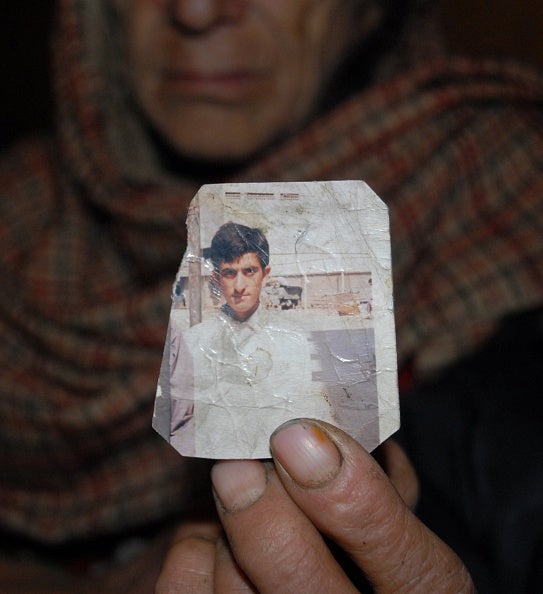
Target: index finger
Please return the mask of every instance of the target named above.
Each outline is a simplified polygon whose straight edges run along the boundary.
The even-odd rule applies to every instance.
[[[217,463],[212,470],[212,480],[217,496],[218,513],[228,538],[234,557],[241,568],[261,594],[298,594],[305,591],[314,594],[354,594],[356,590],[329,551],[317,529],[286,493],[271,464],[265,465],[255,460],[228,460]]]

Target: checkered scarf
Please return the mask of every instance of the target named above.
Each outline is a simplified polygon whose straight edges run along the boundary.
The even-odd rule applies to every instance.
[[[183,460],[150,430],[153,400],[168,317],[171,283],[184,249],[186,207],[197,189],[194,183],[166,175],[131,105],[117,41],[116,26],[106,1],[62,0],[55,44],[58,136],[21,144],[4,156],[0,169],[0,265],[4,284],[0,293],[0,356],[3,372],[0,377],[0,523],[11,530],[51,542],[114,532],[161,518],[186,508],[203,474],[197,461]],[[543,293],[543,77],[515,64],[446,61],[426,55],[425,66],[407,65],[403,46],[402,72],[388,73],[239,174],[235,181],[363,179],[389,204],[391,214],[396,314],[400,364],[411,361],[419,371],[428,371],[447,364],[476,348],[506,315],[542,304]]]

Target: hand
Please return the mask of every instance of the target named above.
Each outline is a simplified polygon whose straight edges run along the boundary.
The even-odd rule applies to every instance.
[[[186,525],[182,528],[166,560],[156,590],[157,594],[249,592],[272,593],[349,593],[358,591],[354,584],[360,580],[356,575],[348,577],[322,535],[349,556],[359,576],[364,575],[378,593],[423,592],[475,592],[468,572],[456,555],[412,514],[409,508],[416,499],[416,480],[403,451],[393,442],[388,442],[380,453],[390,478],[369,454],[347,435],[326,423],[304,420],[284,424],[270,439],[275,464],[252,461],[221,461],[212,468],[212,477],[218,512],[227,541],[221,537],[219,525],[207,524]]]

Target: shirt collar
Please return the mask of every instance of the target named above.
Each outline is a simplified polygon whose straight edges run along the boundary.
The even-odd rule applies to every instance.
[[[267,317],[265,309],[260,302],[257,309],[246,321],[239,321],[230,315],[228,306],[223,305],[220,310],[219,316],[232,327],[241,329],[246,328],[253,330],[259,330],[265,327]]]

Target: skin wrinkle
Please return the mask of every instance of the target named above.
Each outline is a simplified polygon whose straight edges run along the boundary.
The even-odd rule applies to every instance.
[[[301,489],[321,490],[325,491],[334,483],[329,493],[325,493],[321,495],[328,503],[327,523],[333,526],[344,526],[343,518],[359,515],[360,502],[364,502],[364,507],[373,513],[365,518],[365,528],[373,526],[378,527],[382,521],[388,517],[388,510],[380,511],[382,506],[389,500],[381,498],[381,490],[375,487],[375,481],[381,483],[388,480],[384,472],[376,465],[369,465],[364,470],[367,479],[363,482],[358,478],[358,470],[352,461],[341,456],[341,465],[337,474],[329,480],[316,486],[295,485]],[[327,427],[326,432],[338,448],[340,455],[343,449],[339,441],[335,437],[333,428]],[[361,528],[357,526],[353,528],[353,534]],[[319,422],[313,422],[317,426],[321,426]],[[288,477],[289,482],[293,480]],[[287,475],[286,471],[280,467]],[[345,497],[349,498],[343,501]]]
[[[397,538],[389,542],[385,550],[380,553],[386,555],[396,555],[395,551],[404,551],[399,565],[403,568],[410,567],[412,572],[416,571],[412,578],[406,581],[404,575],[398,581],[398,574],[402,575],[397,566],[390,566],[385,574],[381,570],[376,592],[395,594],[416,594],[420,592],[450,592],[450,584],[455,581],[454,576],[459,570],[467,576],[468,582],[464,577],[463,581],[464,585],[459,592],[471,592],[465,589],[467,583],[471,583],[471,578],[461,563],[454,563],[441,546],[437,547],[431,532],[416,521],[413,515],[408,511],[404,510],[403,519],[397,517],[402,515],[402,510],[397,510],[396,517],[390,518],[393,525],[397,527],[403,524],[404,530],[397,528]],[[447,572],[443,572],[443,561],[448,564],[450,568]],[[440,568],[439,574],[435,570],[436,566]],[[386,587],[378,586],[386,583]],[[415,537],[414,531],[418,533]]]
[[[297,585],[291,591],[299,591],[299,575],[310,576],[310,579],[304,580],[304,587],[306,587],[308,592],[316,593],[321,591],[324,592],[330,592],[331,590],[327,588],[320,589],[322,585],[318,571],[319,567],[315,565],[315,561],[318,559],[319,551],[315,551],[308,540],[304,540],[302,546],[300,546],[299,532],[293,527],[288,527],[288,531],[280,535],[284,538],[279,538],[276,530],[273,531],[273,538],[265,541],[267,545],[273,542],[272,555],[277,565],[288,569],[288,571],[284,571],[280,581]],[[277,592],[276,585],[272,585],[266,590],[272,593]]]
[[[348,458],[330,493],[321,495],[326,498],[322,505],[327,509],[326,525],[331,526],[340,526],[339,530],[331,530],[330,534],[349,554],[367,559],[393,558],[402,550],[404,556],[400,564],[408,567],[407,563],[414,558],[416,571],[420,570],[421,578],[415,578],[417,585],[424,577],[432,579],[432,569],[436,566],[435,561],[436,555],[443,555],[442,551],[434,550],[430,532],[417,523],[410,511],[402,505],[400,494],[396,491],[389,491],[389,495],[382,497],[383,487],[385,488],[386,474],[376,465],[370,464],[363,470],[366,478],[363,484],[358,480],[356,464]],[[372,510],[371,515],[365,515],[353,505],[352,501],[363,502],[364,509]],[[397,567],[389,567],[387,577],[392,585],[396,583],[395,575]],[[362,513],[363,525],[349,526],[348,517],[361,517]],[[375,541],[375,535],[380,532],[396,536],[391,539],[387,538],[384,542]],[[418,539],[413,537],[413,531],[419,535],[421,547],[410,545]],[[349,547],[344,543],[362,541],[363,545],[358,547]],[[343,493],[349,493],[348,501],[341,501]],[[370,565],[368,573],[372,575],[372,569]],[[334,440],[333,431],[330,431],[332,439]],[[424,562],[428,554],[429,562]],[[382,591],[395,591],[386,588]],[[387,583],[381,579],[378,583]]]
[[[259,503],[258,510],[250,510],[246,513],[258,513],[259,537],[248,552],[243,543],[246,534],[237,534],[230,542],[234,555],[242,569],[250,570],[250,560],[253,556],[262,554],[268,559],[274,559],[274,566],[282,567],[281,575],[273,573],[271,584],[266,584],[265,588],[255,580],[262,594],[266,592],[277,592],[279,585],[283,586],[280,592],[299,592],[299,583],[298,575],[315,576],[319,574],[320,560],[331,559],[331,554],[311,524],[305,524],[304,530],[309,531],[306,538],[301,538],[297,522],[290,524],[277,524],[271,511],[275,509],[275,499],[279,486],[274,482],[280,480],[275,476],[270,481],[266,498]],[[301,511],[293,507],[281,497],[286,505],[298,515],[303,515]],[[284,590],[284,583],[293,583],[292,589]],[[306,591],[319,592],[317,582],[313,588]],[[280,584],[272,581],[276,577],[281,580]],[[245,517],[243,521],[248,522],[250,518]],[[319,567],[313,567],[315,563],[319,563]],[[304,589],[308,580],[304,580]]]
[[[194,565],[194,561],[202,560],[206,560],[210,546],[215,547],[215,543],[207,539],[203,539],[196,537],[189,537],[172,547],[172,553],[175,549],[175,557],[177,565],[182,566],[184,561],[187,561],[187,569],[184,570],[195,574],[207,575],[209,572],[197,569]],[[202,549],[206,550],[204,554],[201,554]],[[181,555],[179,552],[181,549]]]
[[[386,540],[378,540],[376,545],[370,545],[370,539],[364,539],[364,547],[344,547],[349,554],[363,557],[369,560],[376,558],[394,558],[399,551],[403,551],[403,558],[400,564],[405,567],[409,566],[409,560],[416,556],[425,560],[424,550],[434,553],[429,542],[429,533],[417,524],[412,525],[414,518],[409,510],[385,496],[381,502],[380,506],[366,499],[370,509],[376,510],[371,516],[365,519],[363,531],[368,534],[374,534],[379,531],[389,535]],[[381,575],[379,582],[393,584],[397,581],[397,567],[390,566],[388,574]],[[356,534],[361,528],[355,526],[352,531],[347,532],[353,541],[359,540],[360,536]],[[413,539],[412,534],[413,528],[419,532],[422,540]],[[425,545],[421,548],[410,546],[410,542],[414,540]],[[399,592],[398,585],[394,585],[391,589],[386,588],[382,591]],[[424,575],[425,571],[418,562],[414,567],[420,567],[419,571]],[[372,576],[372,569],[368,566],[368,573]],[[430,569],[434,563],[428,563]],[[395,538],[390,538],[390,535],[395,535]],[[376,495],[379,490],[375,490]],[[430,548],[426,547],[428,543]]]
[[[423,585],[422,591],[430,591],[424,584],[430,579],[431,592],[437,586],[433,569],[441,566],[443,551],[437,550],[429,532],[421,526],[413,525],[414,516],[408,510],[399,505],[394,505],[392,513],[386,504],[371,517],[364,517],[364,526],[343,527],[340,519],[334,519],[335,513],[330,521],[330,525],[342,525],[342,536],[337,539],[349,555],[368,560],[376,558],[394,558],[398,551],[403,551],[403,557],[400,562],[400,566],[416,568],[417,574],[405,585],[398,581],[398,566],[390,566],[387,573],[381,574],[377,585],[387,583],[387,588],[378,588],[378,592],[399,593],[420,592]],[[387,534],[395,534],[396,538],[378,541],[378,546],[372,546],[370,538],[362,539],[359,533],[361,529],[366,533],[371,535],[378,531],[382,531]],[[349,541],[361,541],[362,546],[356,547],[345,546],[344,542]],[[352,513],[351,506],[347,505],[343,507],[344,517],[349,517]],[[442,580],[446,589],[450,583],[449,576],[442,576]],[[420,538],[413,538],[413,529],[419,533]],[[368,567],[370,579],[372,575],[372,568]],[[469,575],[465,572],[467,578],[464,582],[469,583]],[[412,541],[416,541],[418,546],[411,546]],[[387,519],[384,523],[382,515]],[[388,523],[393,529],[387,528]]]
[[[214,556],[215,543],[207,539],[189,536],[180,541],[175,543],[168,554],[156,588],[156,594],[166,594],[180,590],[176,588],[181,587],[183,592],[190,593],[200,593],[202,585],[212,582],[213,564],[209,562]],[[164,571],[169,565],[174,565],[174,571]],[[163,578],[166,574],[167,579]]]
[[[453,565],[448,557],[446,557],[442,548],[437,548],[431,538],[431,534],[429,530],[424,530],[421,538],[418,542],[423,544],[426,551],[424,555],[420,548],[418,551],[421,558],[421,568],[417,576],[405,584],[398,592],[402,594],[415,594],[421,591],[443,592],[446,593],[450,592],[450,584],[458,582],[457,573],[460,577],[461,588],[456,591],[468,594],[474,592],[471,578],[466,569],[460,561]],[[443,561],[449,564],[449,569],[445,572],[442,570],[444,566]],[[442,568],[440,572],[435,571],[436,566]]]
[[[392,501],[389,497],[381,498],[380,489],[368,484],[361,485],[357,480],[355,489],[348,488],[352,477],[347,473],[337,478],[342,481],[333,490],[342,493],[349,493],[354,501],[363,501],[366,509],[374,510],[371,516],[365,516],[363,526],[347,526],[341,519],[353,517],[353,506],[350,502],[338,503],[332,492],[327,499],[327,525],[342,527],[341,536],[336,538],[341,546],[346,540],[363,542],[361,547],[344,547],[347,553],[370,559],[395,556],[398,550],[405,552],[401,565],[408,568],[413,559],[419,559],[413,565],[417,570],[418,575],[411,580],[409,587],[397,583],[397,567],[391,566],[387,574],[380,576],[379,584],[390,583],[391,587],[378,590],[382,592],[421,592],[420,586],[428,581],[431,592],[437,584],[434,568],[442,566],[442,559],[448,559],[442,547],[436,548],[430,531],[418,524],[411,512],[400,503],[393,500],[396,496],[400,498],[399,494],[392,494]],[[388,538],[383,542],[378,542],[378,546],[370,545],[373,539],[365,538],[359,534],[360,530],[369,535],[381,531],[387,534],[395,534],[397,538]],[[457,565],[450,568],[452,572],[464,572],[463,583],[470,585],[469,575],[459,561]],[[384,481],[384,475],[378,467],[373,467],[368,475],[379,481]],[[449,576],[441,576],[444,586],[447,590],[451,581]],[[418,534],[419,538],[413,537],[413,530]],[[415,541],[418,546],[410,546]],[[372,567],[368,567],[370,576]]]
[[[340,525],[342,518],[352,516],[354,511],[360,508],[360,501],[364,502],[364,508],[372,510],[372,515],[379,516],[377,515],[387,516],[386,512],[381,513],[380,508],[388,501],[381,497],[380,489],[375,488],[375,482],[381,483],[385,477],[384,473],[376,466],[371,466],[365,470],[367,479],[362,482],[358,477],[357,469],[348,458],[343,465],[331,492],[327,497],[333,504],[332,508],[336,521],[336,525]],[[348,497],[345,501],[341,501],[341,496]],[[381,518],[380,518],[374,522],[377,526]],[[341,495],[339,498],[337,494]]]
[[[413,547],[409,545],[413,539],[410,531],[411,517],[404,510],[398,509],[389,522],[394,526],[396,537],[387,542],[383,550],[382,554],[389,555],[397,555],[397,551],[403,551],[398,564],[403,568],[408,567],[417,568],[417,574],[407,582],[418,588],[423,574],[425,570],[421,564],[417,563],[410,565],[410,560],[421,557],[421,541],[423,544],[422,548],[426,550],[428,542],[428,536],[426,531],[421,531],[422,541],[417,539],[417,546]],[[387,588],[379,590],[401,593],[404,589],[405,585],[401,583],[397,584],[397,568],[391,565],[388,572],[380,576],[379,584],[387,583]],[[409,592],[411,588],[405,591]]]
[[[235,560],[231,549],[225,541],[226,536],[218,539],[216,547],[215,568],[214,583],[215,591],[227,594],[230,592],[245,592],[258,593],[253,585]],[[235,580],[235,586],[232,585],[232,580]],[[226,585],[230,589],[225,589]]]

